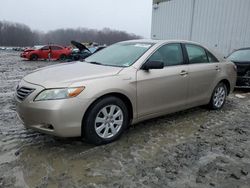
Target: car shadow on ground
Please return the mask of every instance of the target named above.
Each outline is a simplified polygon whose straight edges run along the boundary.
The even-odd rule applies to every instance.
[[[206,122],[207,118],[207,113],[210,113],[206,108],[202,107],[197,107],[190,109],[175,113],[144,121],[140,123],[130,126],[125,130],[120,139],[110,144],[113,146],[119,145],[120,146],[132,146],[135,142],[135,140],[137,144],[145,144],[149,138],[153,136],[157,137],[157,134],[173,134],[169,138],[169,142],[172,142],[179,137],[184,136],[189,136],[193,133],[199,129],[200,125]],[[84,152],[97,146],[87,143],[84,139],[80,137],[74,138],[62,138],[44,134],[31,130],[27,130],[26,140],[24,139],[23,147],[21,148],[39,145],[40,149],[43,148],[46,153],[46,148],[50,148],[54,147],[59,148],[69,148],[77,153],[80,152]],[[108,145],[98,146],[101,147],[105,147]],[[167,140],[168,138],[164,138]],[[64,151],[67,152],[67,150]]]
[[[250,92],[250,88],[237,88],[233,91],[236,93],[249,93]]]

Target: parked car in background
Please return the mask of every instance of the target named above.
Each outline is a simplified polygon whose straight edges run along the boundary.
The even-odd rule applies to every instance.
[[[69,62],[70,61],[74,61],[83,60],[93,54],[105,48],[105,46],[98,46],[86,47],[85,45],[75,41],[71,41],[71,44],[77,48],[75,48],[72,49],[72,52],[69,57],[68,55],[67,61]]]
[[[170,113],[202,105],[207,105],[212,109],[221,109],[225,103],[227,95],[234,90],[236,79],[236,67],[232,62],[218,56],[199,44],[186,41],[178,41],[133,40],[118,43],[108,47],[90,56],[83,61],[58,65],[41,69],[30,74],[23,78],[17,87],[16,91],[17,111],[25,126],[45,133],[63,137],[69,137],[84,136],[87,141],[98,145],[111,142],[119,138],[124,130],[131,124]]]
[[[26,49],[23,47],[15,47],[14,46],[13,51],[24,51]]]
[[[229,55],[228,58],[230,61],[234,62],[237,67],[237,80],[236,87],[241,88],[250,88],[250,47],[248,48],[243,48],[236,50]]]
[[[33,48],[29,48],[24,50],[24,52],[22,52],[20,56],[23,58],[34,61],[40,59],[48,59],[50,51],[51,51],[50,59],[55,60],[63,60],[67,58],[71,53],[71,49],[70,48],[57,45],[45,45],[41,46],[37,46]]]

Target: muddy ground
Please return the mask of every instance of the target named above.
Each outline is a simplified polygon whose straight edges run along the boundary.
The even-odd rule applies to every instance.
[[[80,138],[70,139],[62,139],[38,133],[31,130],[26,130],[17,118],[15,111],[15,102],[13,98],[15,87],[22,77],[36,68],[47,66],[58,62],[40,61],[36,62],[22,61],[17,52],[0,52],[0,187],[39,187],[63,187],[67,188],[74,187],[183,187],[197,188],[204,187],[232,188],[241,187],[250,188],[250,91],[238,91],[230,96],[223,110],[217,111],[209,111],[202,107],[192,109],[141,123],[128,129],[120,140],[108,145],[96,147],[85,143]]]

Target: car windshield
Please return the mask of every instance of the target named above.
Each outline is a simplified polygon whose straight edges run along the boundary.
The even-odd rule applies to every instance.
[[[35,45],[37,46],[32,47],[36,50],[40,49],[44,47],[43,45]]]
[[[228,58],[229,60],[239,62],[250,62],[250,49],[246,49],[242,50],[239,50],[232,53]]]
[[[89,63],[93,63],[103,65],[112,66],[127,67],[131,65],[141,57],[153,44],[154,43],[145,43],[132,42],[128,43],[118,43],[104,49],[96,53],[85,59],[85,61]]]
[[[88,48],[91,53],[94,53],[95,52],[97,48],[95,47],[90,47],[92,48]]]

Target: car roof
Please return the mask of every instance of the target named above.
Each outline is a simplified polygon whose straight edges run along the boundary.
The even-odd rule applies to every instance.
[[[166,43],[185,43],[194,44],[198,45],[203,46],[202,44],[192,41],[184,40],[175,40],[177,39],[171,40],[162,40],[146,39],[138,39],[136,40],[131,40],[120,42],[123,43],[135,42],[142,43],[148,43],[159,44],[163,43],[161,44]]]
[[[155,45],[156,44],[160,45],[170,43],[185,43],[192,44],[200,46],[204,48],[214,55],[219,61],[225,61],[225,60],[221,54],[199,43],[193,41],[183,40],[161,40],[145,39],[141,39],[137,40],[131,40],[120,42],[121,43],[129,43],[133,42],[137,43],[135,42],[142,43],[150,43]]]

